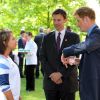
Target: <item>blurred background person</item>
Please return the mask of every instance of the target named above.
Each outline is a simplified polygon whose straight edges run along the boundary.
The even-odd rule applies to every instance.
[[[45,32],[47,34],[51,32],[51,29],[49,28],[47,28]]]
[[[27,32],[27,40],[25,48],[26,52],[26,90],[28,91],[32,91],[33,90],[34,92],[35,88],[35,83],[34,70],[36,68],[37,62],[37,45],[32,39],[32,33],[31,32]]]
[[[36,67],[36,70],[35,75],[38,80],[40,74],[39,72],[40,68],[41,65],[41,69],[42,75],[44,73],[42,67],[40,57],[40,52],[41,46],[45,33],[44,34],[44,29],[41,27],[40,26],[39,33],[37,36],[35,36],[34,40],[38,47],[37,53],[38,63]]]
[[[24,76],[23,74],[25,73],[23,72],[25,68],[24,66],[23,68],[24,64],[24,53],[19,51],[18,53],[19,61],[19,69],[21,78],[25,77]],[[22,30],[20,33],[21,36],[18,41],[18,49],[20,50],[24,50],[26,43],[26,35],[25,31]]]
[[[69,26],[67,26],[66,30],[67,28],[67,31],[71,32],[71,27]]]

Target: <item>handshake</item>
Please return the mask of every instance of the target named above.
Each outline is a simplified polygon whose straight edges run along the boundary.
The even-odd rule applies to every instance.
[[[61,61],[66,67],[67,68],[68,68],[67,64],[72,65],[79,65],[80,61],[80,59],[75,56],[64,57],[63,53],[61,57]]]

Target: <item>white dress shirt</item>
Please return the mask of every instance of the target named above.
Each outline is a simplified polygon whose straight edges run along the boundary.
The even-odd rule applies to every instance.
[[[65,35],[65,31],[67,30],[63,29],[63,30],[59,32],[61,33],[60,36],[61,39],[60,44],[60,48],[61,46]],[[57,42],[57,38],[59,31],[56,30],[55,33],[55,38]]]

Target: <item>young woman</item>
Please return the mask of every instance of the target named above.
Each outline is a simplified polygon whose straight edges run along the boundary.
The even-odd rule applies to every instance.
[[[34,70],[37,64],[37,47],[36,43],[32,40],[32,33],[31,32],[27,32],[27,40],[25,48],[26,52],[27,50],[26,57],[26,91],[34,91],[35,89],[35,81],[34,74]]]
[[[1,30],[0,33],[0,100],[21,100],[20,93],[20,76],[19,71],[17,66],[12,60],[9,56],[10,52],[16,48],[17,41],[16,40],[13,35],[12,31],[6,30]],[[2,94],[2,98],[1,96]]]

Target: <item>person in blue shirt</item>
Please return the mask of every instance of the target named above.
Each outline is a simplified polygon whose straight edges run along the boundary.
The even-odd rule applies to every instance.
[[[77,10],[76,10],[75,14],[74,14],[77,21],[77,25],[80,29],[83,32],[87,32],[86,40],[85,41],[75,45],[73,45],[69,47],[63,49],[61,59],[64,65],[67,64],[69,64],[69,60],[70,56],[75,56],[77,54],[82,54],[82,56],[79,67],[79,75],[80,91],[80,100],[100,100],[100,28],[96,25],[95,18],[95,11],[92,9],[88,7],[82,7]]]

